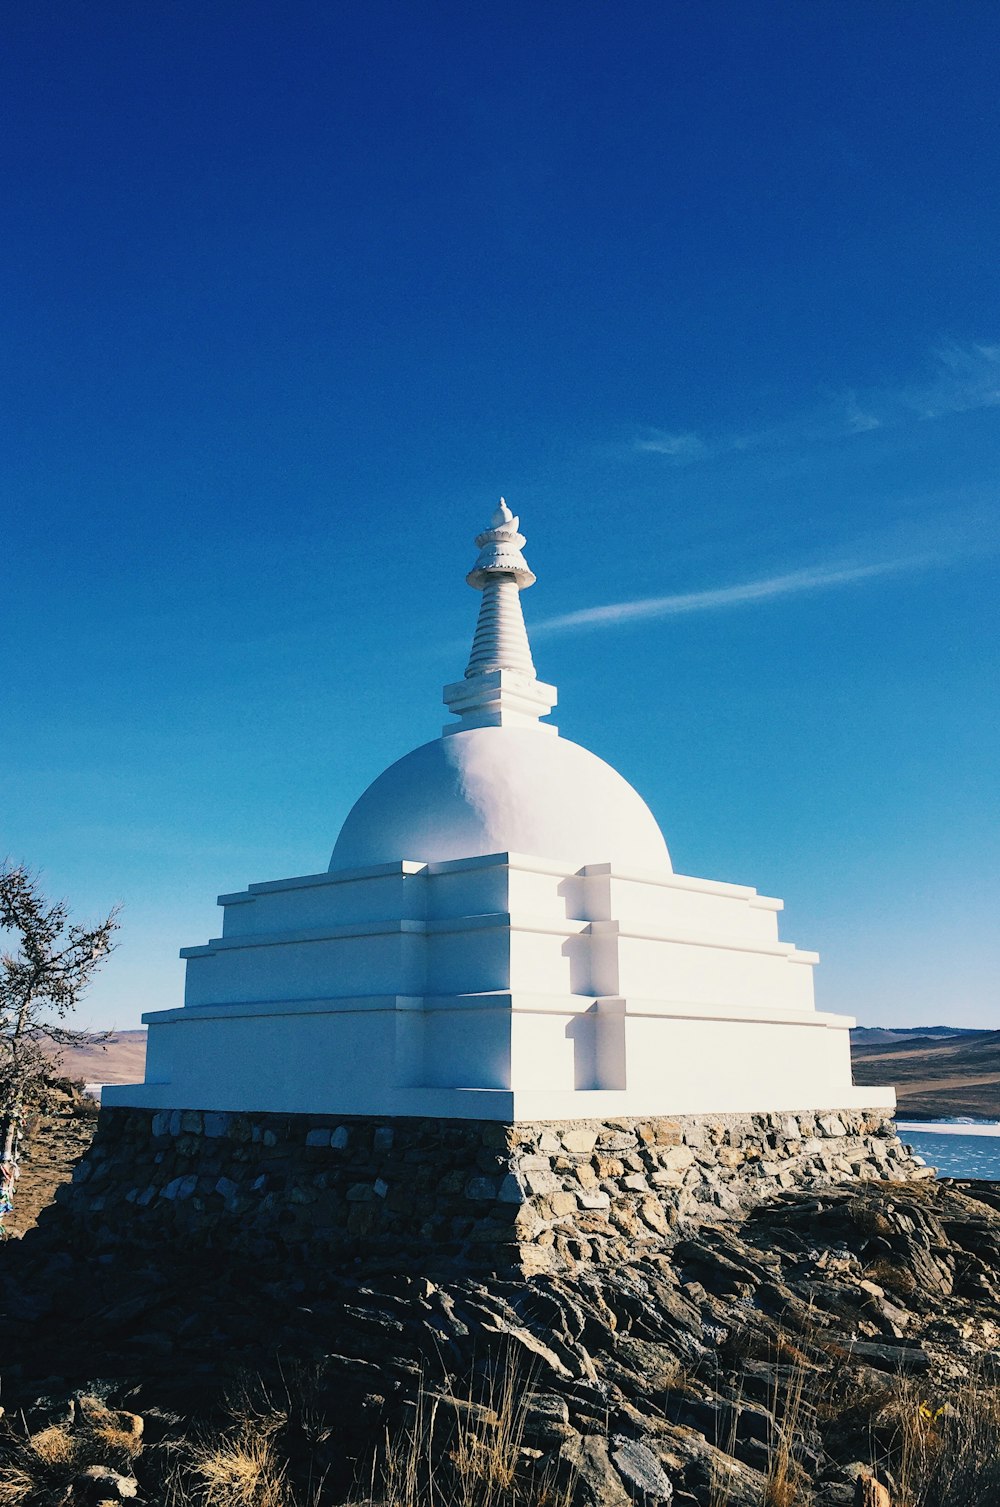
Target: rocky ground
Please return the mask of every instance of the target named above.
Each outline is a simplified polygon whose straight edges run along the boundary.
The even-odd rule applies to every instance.
[[[961,1465],[980,1474],[946,1491],[935,1480],[945,1458],[984,1451],[958,1440],[996,1417],[1000,1363],[1000,1189],[923,1181],[792,1193],[734,1222],[688,1221],[667,1248],[634,1262],[512,1281],[384,1261],[338,1270],[236,1262],[219,1246],[92,1255],[53,1218],[0,1251],[0,1361],[7,1430],[0,1440],[0,1502],[65,1503],[121,1500],[311,1507],[369,1498],[406,1504],[445,1502],[701,1507],[848,1507],[856,1501],[966,1507],[1000,1501],[989,1460]],[[218,1484],[238,1457],[242,1496]]]

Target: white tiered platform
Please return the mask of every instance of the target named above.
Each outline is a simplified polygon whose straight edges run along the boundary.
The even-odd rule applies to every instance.
[[[817,957],[778,939],[780,903],[746,887],[675,875],[658,824],[640,797],[613,769],[539,720],[555,703],[555,690],[536,680],[518,593],[534,579],[523,560],[518,521],[501,502],[468,581],[484,594],[473,652],[464,680],[445,688],[445,702],[461,720],[390,768],[363,794],[344,823],[328,872],[261,884],[222,897],[223,936],[187,950],[185,1006],[150,1015],[146,1083],[104,1089],[104,1103],[145,1107],[470,1118],[504,1121],[894,1106],[893,1091],[852,1086],[848,1017],[816,1012],[811,977]]]

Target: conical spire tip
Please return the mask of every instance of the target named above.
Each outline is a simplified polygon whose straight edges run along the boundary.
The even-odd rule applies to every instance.
[[[489,581],[505,577],[515,581],[520,590],[534,583],[535,578],[521,552],[526,540],[519,532],[519,521],[502,496],[488,526],[477,536],[475,541],[480,553],[473,569],[467,577],[468,584],[481,591]]]

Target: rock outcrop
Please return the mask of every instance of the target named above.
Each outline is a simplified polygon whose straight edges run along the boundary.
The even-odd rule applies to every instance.
[[[833,1507],[883,1500],[872,1481],[894,1494],[901,1428],[943,1429],[974,1383],[994,1397],[1000,1370],[1000,1193],[992,1186],[924,1181],[793,1188],[742,1214],[684,1216],[659,1243],[638,1246],[626,1262],[578,1260],[571,1269],[511,1278],[371,1253],[362,1261],[317,1265],[304,1246],[238,1263],[224,1243],[175,1241],[129,1261],[120,1247],[71,1254],[63,1215],[0,1252],[4,1335],[3,1384],[9,1416],[23,1416],[29,1433],[74,1416],[72,1397],[98,1392],[105,1407],[146,1417],[146,1444],[131,1468],[145,1500],[158,1500],[161,1440],[182,1440],[230,1417],[224,1400],[249,1379],[262,1399],[308,1392],[309,1430],[285,1401],[278,1429],[290,1491],[323,1479],[321,1502],[342,1502],[357,1488],[385,1439],[441,1430],[442,1463],[461,1454],[445,1443],[458,1430],[493,1437],[513,1404],[518,1418],[510,1501],[533,1502],[561,1484],[577,1503],[712,1507],[784,1500]],[[778,1477],[795,1485],[782,1497],[773,1486]],[[120,1459],[107,1464],[128,1480]]]

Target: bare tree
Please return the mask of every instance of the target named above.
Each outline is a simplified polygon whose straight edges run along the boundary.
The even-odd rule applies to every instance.
[[[89,1038],[87,1033],[65,1025],[98,967],[114,946],[113,935],[118,928],[117,907],[100,924],[90,927],[70,922],[66,902],[49,902],[41,892],[37,878],[24,867],[0,863],[0,931],[9,934],[14,950],[0,952],[0,1236],[15,1193],[25,1114],[37,1100],[47,1077],[58,1064],[60,1046]]]

